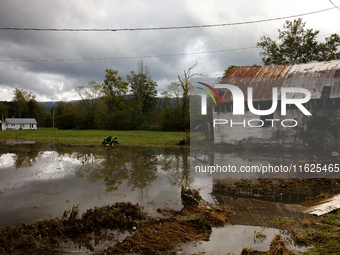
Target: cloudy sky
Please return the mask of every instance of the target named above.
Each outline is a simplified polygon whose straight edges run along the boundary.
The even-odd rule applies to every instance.
[[[278,34],[277,29],[281,28],[286,19],[248,24],[205,28],[104,32],[96,31],[86,32],[64,31],[38,31],[4,30],[4,28],[110,29],[194,26],[254,21],[298,15],[334,7],[330,0],[232,0],[143,0],[23,0],[0,0],[0,100],[11,101],[15,87],[32,91],[36,94],[39,101],[63,101],[79,99],[73,90],[76,85],[86,85],[90,81],[103,82],[106,68],[115,69],[124,79],[132,70],[136,71],[138,61],[143,60],[149,67],[152,77],[157,83],[159,92],[164,91],[167,85],[185,70],[197,63],[193,71],[202,74],[206,77],[218,77],[231,64],[243,66],[256,64],[261,65],[260,48],[242,49],[255,46],[263,35],[276,39]],[[327,35],[340,31],[340,10],[334,9],[301,17],[308,27],[320,31],[320,35]],[[336,5],[340,5],[340,0],[331,0]],[[323,41],[325,36],[319,36],[318,40]]]

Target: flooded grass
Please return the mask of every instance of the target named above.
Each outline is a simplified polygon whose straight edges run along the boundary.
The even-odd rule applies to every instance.
[[[308,246],[314,246],[305,253],[310,255],[319,254],[340,254],[340,210],[335,211],[335,212],[327,214],[316,219],[300,220],[289,218],[278,218],[276,219],[282,226],[285,229],[291,234],[293,240],[297,243]]]
[[[109,136],[117,136],[120,146],[142,146],[165,147],[173,147],[178,146],[179,141],[186,138],[186,132],[165,132],[143,131],[133,131],[99,130],[69,130],[47,129],[41,129],[39,130],[19,130],[15,131],[11,130],[4,130],[0,132],[0,139],[7,140],[13,139],[18,140],[26,140],[44,142],[54,141],[65,144],[80,145],[89,145],[100,146],[103,139]]]

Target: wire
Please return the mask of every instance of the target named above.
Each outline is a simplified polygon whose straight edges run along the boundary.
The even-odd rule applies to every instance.
[[[171,57],[182,56],[193,55],[208,54],[226,52],[227,52],[252,49],[259,48],[255,46],[251,47],[246,47],[240,48],[228,49],[209,51],[198,52],[186,53],[164,54],[158,55],[136,56],[115,57],[107,58],[94,58],[72,59],[20,59],[0,59],[0,62],[39,62],[37,61],[44,62],[55,62],[76,61],[93,61],[112,60],[116,60],[133,59],[152,58]],[[316,37],[322,37],[340,32],[340,31],[336,31],[338,32],[327,34],[319,35]]]
[[[252,47],[247,47],[230,49],[218,50],[210,51],[198,52],[186,53],[164,54],[159,55],[137,56],[128,56],[122,57],[100,58],[94,58],[72,59],[21,59],[0,59],[0,62],[52,62],[56,62],[75,61],[95,61],[110,60],[114,60],[121,59],[119,60],[130,59],[152,58],[169,57],[183,56],[192,55],[208,54],[217,53],[235,51],[241,50],[245,50],[259,48],[255,46]],[[319,35],[316,37],[321,37],[337,33],[339,33],[340,31],[336,31],[338,32],[327,34]]]
[[[329,1],[340,11],[340,9],[337,7],[339,6],[337,6],[330,0]]]
[[[94,58],[74,59],[56,59],[52,60],[44,59],[38,60],[40,59],[25,59],[27,60],[21,59],[0,59],[0,62],[35,62],[39,61],[52,62],[73,61],[93,61],[110,60],[114,60],[121,59],[119,60],[127,59],[131,59],[150,58],[171,57],[181,56],[192,55],[206,54],[217,53],[235,51],[240,50],[244,50],[256,48],[257,47],[245,47],[243,48],[230,49],[220,50],[211,51],[199,52],[187,53],[167,54],[158,55],[138,56],[115,57],[109,58]]]
[[[205,28],[216,27],[231,26],[249,24],[260,23],[264,22],[280,20],[309,15],[323,12],[338,8],[338,6],[333,7],[325,9],[306,13],[282,17],[251,21],[239,22],[232,23],[216,24],[199,25],[187,26],[176,26],[164,27],[142,28],[116,28],[118,29],[110,28],[102,29],[98,28],[90,29],[86,28],[82,29],[78,28],[77,29],[63,28],[16,28],[10,27],[0,28],[0,30],[4,30],[27,31],[39,31],[62,32],[108,32],[131,31],[138,31],[159,30],[182,29]]]
[[[230,49],[219,50],[209,51],[198,52],[186,53],[164,54],[158,55],[136,56],[115,57],[107,58],[94,58],[72,59],[21,59],[0,59],[0,62],[52,62],[56,62],[75,61],[95,61],[110,60],[114,60],[121,59],[119,60],[130,59],[152,58],[169,57],[183,56],[192,55],[208,54],[217,53],[235,51],[241,50],[245,50],[259,48],[255,46],[251,47],[247,47]],[[340,32],[340,31],[336,31],[338,32],[327,34],[319,35],[316,37],[321,37],[333,34]]]

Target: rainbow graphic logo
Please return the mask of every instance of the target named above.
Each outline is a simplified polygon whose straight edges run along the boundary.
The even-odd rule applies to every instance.
[[[202,82],[196,82],[198,83],[205,86],[211,90],[217,97],[219,101],[221,106],[222,106],[222,102],[220,97],[215,89],[211,86]],[[197,88],[202,90],[206,92],[213,100],[215,104],[216,107],[217,105],[216,101],[215,99],[211,92],[206,89],[198,87]]]

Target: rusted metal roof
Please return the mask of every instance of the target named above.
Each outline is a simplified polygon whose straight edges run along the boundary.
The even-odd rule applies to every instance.
[[[278,98],[281,98],[281,87],[297,87],[307,89],[311,94],[311,99],[319,99],[322,95],[330,98],[340,98],[340,60],[334,60],[334,61],[311,63],[305,64],[257,67],[233,67],[223,78],[221,83],[226,84],[232,84],[238,86],[244,94],[246,101],[247,99],[247,87],[253,87],[253,101],[263,101],[272,100],[272,87],[278,87]],[[232,95],[230,91],[226,89],[221,102],[232,102]],[[303,93],[288,93],[286,98],[301,98],[305,96]],[[322,91],[327,91],[327,95],[323,94]]]

